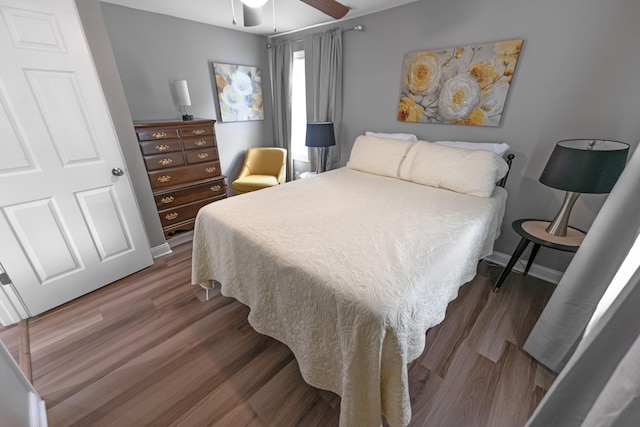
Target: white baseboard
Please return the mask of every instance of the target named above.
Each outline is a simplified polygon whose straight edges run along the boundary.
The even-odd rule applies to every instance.
[[[538,265],[534,263],[527,274],[557,285],[564,272],[562,272]],[[505,267],[512,256],[504,254],[495,251],[493,254],[485,258],[486,260]],[[522,273],[525,268],[527,260],[520,259],[514,266],[513,270]]]
[[[193,240],[193,231],[189,231],[187,232],[181,233],[176,236],[169,239],[163,244],[152,248],[151,252],[154,259],[172,253],[171,247]]]
[[[193,240],[193,229],[192,231],[184,232],[177,235],[173,237],[168,240],[168,244],[172,247],[174,247],[180,244],[188,242]]]
[[[153,258],[155,259],[162,256],[167,255],[172,253],[172,251],[168,243],[166,242],[158,246],[151,248],[151,253]]]

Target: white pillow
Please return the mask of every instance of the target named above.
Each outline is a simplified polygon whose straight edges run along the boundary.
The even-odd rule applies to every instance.
[[[418,140],[417,136],[412,134],[398,133],[378,133],[366,131],[365,134],[367,136],[373,136],[383,138],[395,139],[409,141],[416,141]]]
[[[460,193],[481,197],[490,197],[494,190],[497,181],[503,177],[508,171],[508,165],[499,155],[487,150],[471,150],[440,145],[424,141],[417,141],[411,146],[400,168],[400,178],[409,181],[438,188],[443,188]]]
[[[488,150],[493,152],[501,156],[509,150],[510,145],[505,143],[484,143],[474,142],[452,141],[433,141],[437,144],[455,147],[475,150],[476,149]]]
[[[349,168],[369,173],[397,178],[399,177],[399,168],[409,149],[413,142],[401,140],[360,135],[356,139],[352,148],[349,160],[346,165]]]

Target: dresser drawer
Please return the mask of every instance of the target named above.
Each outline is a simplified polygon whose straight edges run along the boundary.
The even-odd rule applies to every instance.
[[[182,152],[178,151],[179,152],[174,152],[163,154],[148,156],[144,157],[145,164],[148,171],[178,166],[181,166],[185,164],[184,157]]]
[[[154,197],[158,210],[163,210],[171,207],[193,202],[199,200],[221,196],[226,196],[226,190],[224,182],[224,177],[205,183],[181,189],[156,193]]]
[[[176,224],[195,218],[196,215],[199,209],[208,204],[216,200],[217,199],[205,199],[207,200],[202,200],[174,208],[167,209],[158,211],[163,228]]]
[[[178,139],[170,139],[172,140],[155,141],[151,141],[141,142],[140,145],[143,155],[147,155],[163,153],[181,151],[182,149],[181,141]]]
[[[215,147],[215,138],[212,134],[208,136],[191,138],[184,138],[183,143],[185,150],[200,149],[210,147]]]
[[[214,162],[210,162],[172,168],[148,173],[152,189],[157,189],[199,180],[215,177],[221,175],[220,164],[218,160]]]
[[[177,129],[170,129],[154,128],[149,129],[140,129],[136,131],[139,141],[157,140],[168,139],[172,139],[179,138],[179,135]]]
[[[218,160],[218,152],[216,146],[211,148],[185,151],[188,165],[189,164]]]
[[[180,128],[180,133],[183,138],[194,137],[198,137],[208,135],[213,135],[213,127],[206,125],[200,125],[198,126],[185,126]]]

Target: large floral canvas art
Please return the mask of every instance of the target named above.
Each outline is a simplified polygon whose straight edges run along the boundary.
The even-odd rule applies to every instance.
[[[397,114],[398,121],[411,122],[440,123],[486,126],[499,126],[506,98],[522,46],[523,40],[517,39],[484,44],[454,47],[440,50],[412,52],[405,54],[403,60],[401,91]]]
[[[218,63],[214,63],[215,82],[218,96],[220,110],[221,122],[228,122],[258,120],[264,120],[263,99],[260,68],[252,66],[238,65]]]

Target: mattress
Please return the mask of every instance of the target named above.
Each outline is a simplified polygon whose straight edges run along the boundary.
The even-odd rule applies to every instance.
[[[294,353],[305,381],[316,387],[332,391],[341,396],[340,426],[380,426],[382,413],[390,425],[407,425],[411,417],[407,371],[407,364],[424,352],[426,331],[443,320],[448,303],[456,298],[459,287],[474,277],[478,261],[492,253],[494,242],[499,235],[507,194],[503,188],[497,186],[491,198],[482,198],[345,168],[341,168],[305,179],[215,202],[201,209],[196,220],[193,245],[192,283],[208,287],[215,281],[220,283],[222,294],[236,299],[250,308],[248,320],[254,329],[286,344]]]

